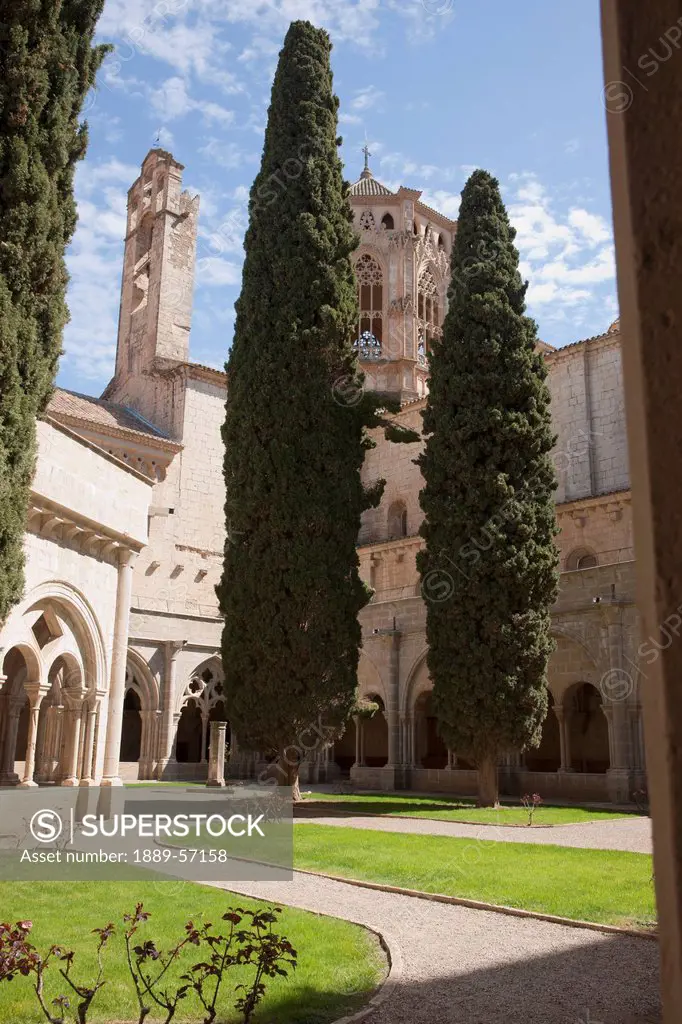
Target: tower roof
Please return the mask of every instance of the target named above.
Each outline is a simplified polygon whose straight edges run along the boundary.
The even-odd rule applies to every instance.
[[[364,170],[359,180],[350,186],[349,193],[352,196],[390,196],[395,194],[391,190],[375,179],[370,171],[366,172]]]
[[[369,158],[371,154],[366,142],[362,151],[364,155],[364,167],[359,180],[350,186],[349,193],[352,196],[380,196],[395,195],[392,191],[375,179],[369,167]]]

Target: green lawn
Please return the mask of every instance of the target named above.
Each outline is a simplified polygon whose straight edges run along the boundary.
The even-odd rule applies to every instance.
[[[163,948],[179,936],[187,919],[216,922],[229,906],[261,907],[266,904],[191,883],[4,883],[0,884],[0,921],[33,920],[34,940],[41,952],[55,942],[80,952],[74,967],[93,965],[91,928],[104,926],[110,921],[120,924],[123,913],[132,911],[139,900],[153,916],[138,935],[153,939]],[[256,1019],[260,1024],[326,1024],[364,1005],[385,974],[385,957],[374,937],[364,930],[345,922],[285,908],[277,930],[291,940],[299,955],[299,966],[287,979],[268,980],[266,998]],[[92,1010],[99,1009],[88,1021],[137,1021],[136,1004],[128,980],[122,936],[113,938],[106,954],[108,980]],[[5,1024],[37,1024],[44,1019],[27,978],[0,983],[0,1020]],[[192,995],[174,1020],[182,1022],[202,1020],[198,1003]],[[67,990],[55,969],[51,969],[53,989],[48,987],[50,998]],[[234,1002],[231,991],[241,978],[236,973],[221,1001],[226,1008]],[[184,966],[201,960],[207,954],[191,946]],[[220,1019],[220,1024],[239,1020],[237,1013]],[[145,1024],[156,1022],[159,1018],[150,1015]]]
[[[519,805],[505,806],[495,809],[476,807],[475,802],[459,798],[393,794],[353,794],[343,795],[313,792],[305,796],[304,806],[318,801],[333,805],[334,813],[342,812],[346,814],[373,814],[393,816],[413,816],[430,819],[505,825],[528,825],[528,813]],[[627,817],[628,813],[577,807],[541,805],[534,814],[534,825],[556,825]]]
[[[648,855],[609,851],[575,849],[550,845],[511,843],[355,830],[340,827],[299,824],[295,830],[295,867],[351,878],[459,897],[572,918],[624,926],[649,927],[655,922],[652,858]]]

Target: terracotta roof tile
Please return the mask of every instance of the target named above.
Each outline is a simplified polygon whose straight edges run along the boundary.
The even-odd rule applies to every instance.
[[[152,424],[129,407],[56,387],[48,407],[48,414],[57,420],[80,421],[102,430],[113,429],[132,431],[136,433],[170,441],[169,435]]]
[[[393,192],[369,174],[364,174],[359,180],[350,186],[349,195],[354,196],[391,196],[396,194]]]

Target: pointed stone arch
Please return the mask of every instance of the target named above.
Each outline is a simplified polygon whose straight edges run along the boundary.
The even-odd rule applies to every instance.
[[[212,720],[226,721],[225,685],[222,664],[218,657],[213,657],[201,663],[193,672],[179,699],[178,708],[179,716],[175,746],[176,750],[176,760],[180,763],[207,763],[209,725]],[[230,739],[230,731],[228,726],[228,743]]]

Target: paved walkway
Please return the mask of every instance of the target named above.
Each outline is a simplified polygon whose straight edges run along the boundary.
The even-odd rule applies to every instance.
[[[651,1024],[660,1022],[658,995],[658,944],[651,940],[601,933],[353,887],[343,883],[294,873],[293,882],[227,883],[224,888],[261,899],[335,916],[381,931],[389,946],[394,966],[383,1001],[364,1018],[364,1024]]]
[[[535,827],[530,828],[486,825],[469,825],[457,822],[394,817],[348,817],[335,815],[315,817],[300,816],[296,818],[297,824],[314,824],[403,833],[456,837],[507,842],[548,844],[584,848],[618,850],[642,853],[652,853],[651,823],[649,818],[635,816],[619,819],[606,819],[593,822],[551,827]]]

